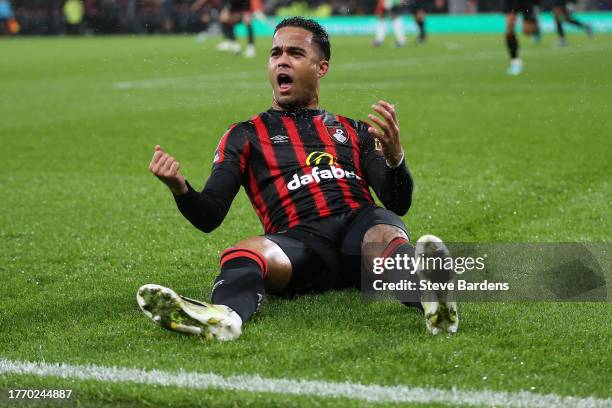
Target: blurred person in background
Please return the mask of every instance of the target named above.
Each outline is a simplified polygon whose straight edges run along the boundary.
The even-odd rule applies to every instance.
[[[251,11],[253,15],[254,18],[264,21],[266,20],[266,17],[264,11],[264,1],[262,0],[251,0],[250,3],[251,7]]]
[[[514,76],[522,74],[523,68],[523,63],[519,56],[519,45],[515,29],[517,18],[520,13],[523,17],[523,30],[524,34],[533,36],[539,38],[540,32],[539,23],[534,10],[535,6],[537,0],[504,0],[504,10],[506,22],[505,39],[507,49],[511,60],[507,73]]]
[[[395,43],[397,47],[401,47],[405,45],[406,40],[402,18],[400,14],[401,4],[401,0],[379,0],[376,9],[375,14],[379,16],[379,19],[376,30],[375,39],[373,45],[377,47],[383,45],[387,30],[386,16],[390,16],[391,19],[395,37]]]
[[[553,0],[553,12],[555,19],[556,29],[559,39],[558,46],[562,47],[568,45],[563,26],[563,23],[566,22],[579,28],[585,31],[585,32],[589,37],[593,37],[593,30],[590,24],[581,22],[573,17],[568,7],[568,0]]]
[[[10,33],[9,27],[9,23],[13,18],[13,14],[11,4],[9,0],[0,0],[0,35],[5,35]]]
[[[190,5],[189,10],[193,17],[194,25],[194,31],[198,31],[197,40],[199,41],[203,41],[210,35],[214,34],[212,22],[218,21],[220,12],[223,7],[223,0],[210,0],[208,1],[195,1]]]
[[[170,33],[174,31],[174,0],[160,0],[160,6],[162,17],[162,30],[166,33]]]
[[[121,16],[129,13],[129,7],[121,7],[116,0],[85,0],[85,25],[95,33],[115,33],[121,30]]]
[[[445,0],[412,0],[411,8],[413,13],[415,22],[418,28],[419,32],[417,39],[417,44],[424,44],[426,40],[426,31],[425,22],[426,12],[429,8],[430,11],[434,5],[436,9],[440,10],[444,8],[445,4]]]
[[[97,4],[95,0],[84,0],[85,22],[87,29],[93,31],[94,33],[98,31],[99,27],[99,16],[100,12]]]
[[[44,8],[46,12],[46,21],[42,24],[44,24],[43,29],[44,34],[49,34],[53,35],[62,34],[64,31],[63,4],[65,2],[62,0],[49,0],[40,3],[44,4]]]
[[[253,9],[251,0],[225,0],[219,19],[224,40],[216,47],[220,51],[227,51],[239,54],[242,48],[241,44],[237,41],[235,33],[235,26],[242,21],[245,25],[247,29],[247,34],[248,40],[247,46],[243,54],[247,58],[254,58],[256,53],[254,42],[253,17]],[[192,6],[192,10],[197,10],[204,6],[207,0],[196,0]]]
[[[80,34],[82,29],[82,25],[84,14],[84,8],[83,4],[81,0],[67,0],[63,7],[65,26],[66,33],[73,35]]]
[[[146,33],[152,34],[161,31],[163,19],[160,0],[140,0],[137,9],[137,14],[139,22],[139,29]]]

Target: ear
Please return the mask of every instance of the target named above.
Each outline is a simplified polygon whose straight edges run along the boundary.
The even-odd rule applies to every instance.
[[[329,69],[329,62],[326,60],[321,60],[318,64],[318,70],[317,75],[319,79],[325,76],[327,73]]]

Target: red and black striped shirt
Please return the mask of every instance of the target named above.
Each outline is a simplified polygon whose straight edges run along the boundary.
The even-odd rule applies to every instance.
[[[387,167],[384,156],[367,130],[368,124],[319,110],[279,111],[271,109],[245,121],[232,126],[221,139],[215,154],[212,172],[203,191],[199,194],[189,186],[189,193],[176,198],[179,209],[194,226],[207,232],[211,231],[222,222],[236,193],[243,186],[266,232],[270,233],[308,223],[330,216],[375,205],[370,187],[386,207],[402,216],[410,208],[413,183],[405,163],[395,168]]]

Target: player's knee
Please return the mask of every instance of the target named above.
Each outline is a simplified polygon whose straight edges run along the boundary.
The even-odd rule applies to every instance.
[[[256,236],[258,237],[253,237],[242,240],[236,243],[233,248],[245,249],[259,253],[270,265],[290,263],[289,259],[278,245],[272,241],[262,236]]]
[[[251,261],[256,264],[261,273],[260,274],[262,278],[266,277],[268,270],[268,261],[266,257],[261,245],[257,245],[257,242],[252,239],[248,239],[239,242],[232,247],[227,249],[222,253],[220,258],[221,270],[224,271],[224,264],[235,259],[241,259],[245,261]],[[261,238],[260,236],[255,238]]]
[[[397,238],[403,238],[407,240],[409,239],[405,231],[398,227],[394,225],[382,224],[378,224],[369,228],[364,235],[362,243],[362,247],[366,245],[378,244],[384,247],[392,241]]]
[[[251,250],[260,251],[265,248],[267,239],[260,236],[255,236],[257,237],[252,237],[244,239],[239,241],[234,244],[233,248],[247,249]]]
[[[263,275],[266,283],[266,287],[269,291],[273,292],[281,290],[288,284],[292,273],[292,266],[291,261],[282,249],[274,242],[264,237],[259,236],[245,239],[236,243],[233,248],[251,251],[258,254],[263,259],[262,263],[265,264],[265,271]]]

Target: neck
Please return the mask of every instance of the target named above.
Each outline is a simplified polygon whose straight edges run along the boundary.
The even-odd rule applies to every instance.
[[[319,98],[318,85],[315,93],[308,101],[304,102],[296,102],[292,104],[286,104],[282,105],[278,102],[273,92],[272,108],[275,110],[286,111],[293,111],[298,110],[309,109],[313,110],[315,109],[319,109]]]
[[[319,108],[318,99],[315,99],[308,103],[304,104],[300,103],[288,105],[288,104],[281,105],[275,98],[273,98],[272,107],[274,110],[287,111],[303,110],[305,109],[314,110]]]

